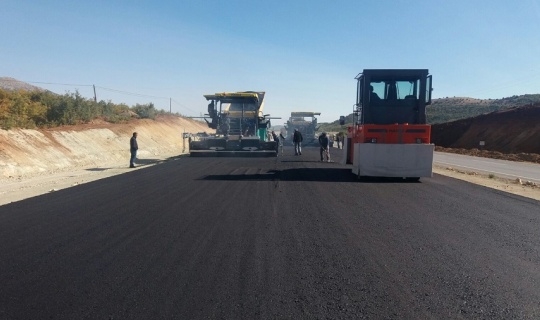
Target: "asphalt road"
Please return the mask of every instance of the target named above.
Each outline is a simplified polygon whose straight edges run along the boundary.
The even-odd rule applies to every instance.
[[[434,157],[434,162],[438,164],[475,171],[493,174],[500,177],[514,179],[519,178],[523,180],[538,183],[540,183],[540,164],[523,162],[518,162],[478,157],[456,154],[440,152],[435,152]]]
[[[335,163],[318,163],[317,149],[304,148],[304,155],[273,158],[184,158],[0,207],[0,319],[461,319],[540,319],[540,202],[440,176],[414,183],[391,179],[356,181],[348,167]]]

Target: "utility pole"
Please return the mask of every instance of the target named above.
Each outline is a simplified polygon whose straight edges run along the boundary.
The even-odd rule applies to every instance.
[[[94,96],[94,100],[97,104],[97,99],[95,85],[93,85]]]

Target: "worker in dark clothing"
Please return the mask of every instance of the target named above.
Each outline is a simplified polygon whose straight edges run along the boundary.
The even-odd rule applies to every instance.
[[[370,85],[370,101],[380,101],[381,99],[378,95],[378,94],[374,92],[374,89],[372,85]]]
[[[138,148],[137,137],[137,132],[134,132],[133,135],[130,140],[130,151],[131,155],[130,162],[130,168],[135,168],[135,166],[134,162],[136,158]]]
[[[319,136],[318,140],[320,145],[320,156],[321,162],[324,161],[324,156],[326,156],[326,161],[329,162],[330,162],[329,140],[329,139],[326,133],[324,132]]]
[[[276,131],[271,131],[271,134],[274,141],[279,142],[279,139],[276,133],[274,132]]]
[[[280,142],[278,137],[276,133],[274,132],[276,131],[271,131],[271,134],[273,139],[276,143],[276,152],[279,153],[279,144]]]
[[[302,135],[298,129],[295,129],[293,136],[293,140],[295,151],[295,155],[301,155],[301,144],[303,140],[303,136]]]

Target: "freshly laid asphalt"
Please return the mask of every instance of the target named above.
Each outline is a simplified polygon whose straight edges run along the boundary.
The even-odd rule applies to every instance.
[[[181,157],[173,161],[10,204],[0,207],[0,319],[536,319],[540,318],[540,202],[438,175],[414,183],[398,179],[370,179],[358,181],[350,172],[350,167],[339,164],[340,150],[332,150],[335,163],[318,162],[318,149],[305,147],[302,156],[294,156],[287,147],[286,155],[275,158],[199,158]]]

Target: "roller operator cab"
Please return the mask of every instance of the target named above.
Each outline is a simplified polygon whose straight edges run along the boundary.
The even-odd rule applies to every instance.
[[[227,157],[236,156],[258,157],[277,156],[277,143],[267,134],[269,129],[271,116],[263,113],[265,92],[245,91],[243,92],[227,92],[203,95],[209,102],[208,113],[204,118],[209,127],[216,130],[216,134],[197,141],[190,141],[190,156],[223,156]]]
[[[434,145],[430,141],[431,126],[426,123],[426,105],[431,104],[432,78],[427,69],[366,69],[356,77],[357,83],[357,94],[355,108],[353,115],[353,125],[348,128],[348,140],[346,146],[347,163],[353,165],[353,173],[359,176],[392,177],[399,177],[411,180],[418,180],[422,177],[432,177]]]

